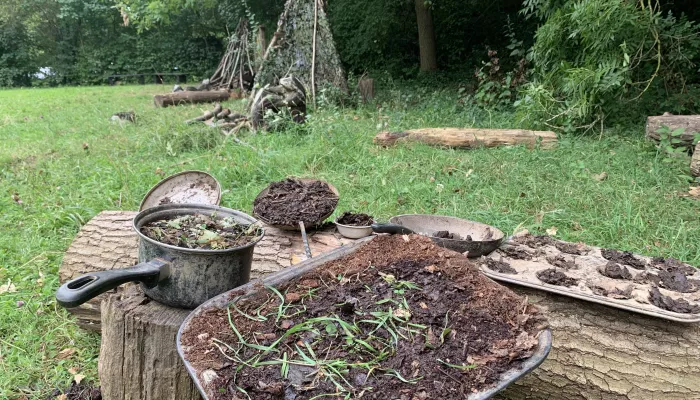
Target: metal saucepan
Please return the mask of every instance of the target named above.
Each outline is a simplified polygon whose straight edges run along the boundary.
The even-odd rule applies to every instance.
[[[139,264],[133,267],[87,274],[67,282],[58,289],[56,296],[58,303],[66,308],[75,307],[107,291],[127,282],[140,282],[147,296],[156,301],[170,306],[184,308],[195,308],[210,298],[249,282],[254,246],[262,239],[264,232],[255,241],[244,246],[229,249],[219,250],[187,249],[158,242],[141,233],[141,227],[149,222],[179,216],[196,214],[213,215],[220,217],[231,217],[237,222],[243,224],[252,224],[257,222],[254,218],[241,212],[217,206],[198,204],[168,204],[147,209],[136,215],[133,221],[133,227],[139,236]]]
[[[490,253],[499,247],[505,236],[503,232],[496,228],[482,223],[466,220],[454,217],[434,215],[408,214],[392,217],[387,224],[372,224],[373,231],[377,233],[406,234],[416,233],[430,237],[439,246],[465,254],[471,258],[479,257]],[[445,231],[458,235],[463,239],[452,239],[435,237],[436,232]]]

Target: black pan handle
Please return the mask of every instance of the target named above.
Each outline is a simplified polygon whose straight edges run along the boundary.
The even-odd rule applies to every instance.
[[[417,233],[401,225],[388,223],[376,223],[371,225],[372,228],[375,233],[401,234],[412,234]]]
[[[84,275],[63,284],[56,292],[56,298],[59,304],[66,308],[76,307],[101,294],[107,291],[125,283],[138,281],[143,283],[146,287],[151,288],[157,286],[158,282],[168,277],[170,273],[170,267],[171,261],[161,258],[157,258],[128,268],[97,272]]]

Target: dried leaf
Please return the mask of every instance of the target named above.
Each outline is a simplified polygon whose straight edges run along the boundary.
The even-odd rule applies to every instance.
[[[593,178],[598,181],[603,181],[607,179],[608,175],[606,172],[602,172],[599,174],[595,174],[594,173]]]
[[[433,273],[437,270],[437,266],[433,265],[429,265],[424,268],[425,270],[431,273]]]
[[[395,316],[399,318],[406,319],[410,318],[411,314],[409,310],[403,308],[399,308],[393,312]]]
[[[553,226],[545,231],[550,236],[555,236],[557,234],[558,230],[555,226]]]
[[[76,384],[80,384],[83,380],[85,377],[85,375],[79,374],[75,374],[73,378],[76,383]]]
[[[75,366],[68,369],[68,371],[71,375],[75,375],[80,371],[80,367]]]
[[[691,187],[689,191],[690,196],[697,198],[700,198],[700,186],[695,186],[697,187]]]
[[[7,283],[3,285],[0,286],[0,294],[17,292],[17,290],[15,286],[11,281],[12,280],[8,279]]]
[[[160,168],[156,168],[155,173],[157,175],[163,176],[165,174],[164,171]]]
[[[87,151],[88,149],[89,151],[89,146],[87,142],[83,142],[82,147],[83,149]]]
[[[76,352],[76,349],[74,348],[68,348],[61,350],[56,357],[59,360],[68,358]]]
[[[67,395],[65,394],[61,394],[56,397],[56,400],[67,400]]]
[[[467,178],[473,173],[473,169],[469,169],[465,174],[465,178]]]

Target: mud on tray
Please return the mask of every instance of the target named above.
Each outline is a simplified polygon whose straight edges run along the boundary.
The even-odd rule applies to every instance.
[[[547,236],[536,236],[528,234],[509,239],[496,251],[479,261],[482,271],[492,278],[596,302],[645,314],[683,322],[700,322],[700,271],[694,267],[672,258],[649,257],[612,249],[603,249],[582,244],[560,241]]]
[[[540,331],[547,324],[540,312],[524,298],[483,276],[475,264],[462,255],[439,247],[426,237],[393,235],[376,237],[351,254],[329,262],[307,274],[275,288],[261,287],[252,295],[237,300],[235,291],[227,309],[209,309],[196,316],[182,333],[181,340],[186,360],[193,366],[210,399],[252,398],[257,400],[288,399],[300,400],[321,397],[379,399],[405,398],[409,399],[466,398],[469,394],[492,387],[504,372],[520,366],[536,349]]]

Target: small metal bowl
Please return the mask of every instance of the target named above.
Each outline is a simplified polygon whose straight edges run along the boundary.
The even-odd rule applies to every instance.
[[[371,226],[355,226],[345,225],[338,223],[337,218],[334,222],[336,226],[339,233],[343,236],[347,238],[353,239],[357,239],[369,236],[374,232]]]

